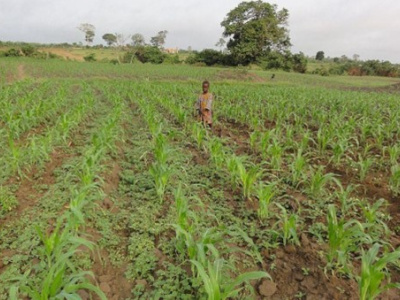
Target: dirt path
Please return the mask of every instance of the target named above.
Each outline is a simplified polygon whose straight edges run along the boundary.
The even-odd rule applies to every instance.
[[[23,64],[19,64],[17,68],[17,80],[22,80],[26,78],[25,67]]]

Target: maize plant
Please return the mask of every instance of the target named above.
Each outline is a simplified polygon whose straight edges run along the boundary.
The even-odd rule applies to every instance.
[[[282,210],[281,211],[281,215],[279,215],[280,220],[279,223],[281,224],[282,230],[282,235],[281,233],[283,244],[286,246],[288,242],[289,242],[295,245],[300,246],[300,242],[297,233],[297,226],[298,216],[292,213],[289,217],[285,207],[278,203],[276,203],[277,207]]]
[[[258,215],[260,219],[265,219],[269,217],[271,201],[275,195],[276,185],[272,184],[267,185],[261,184],[257,187],[256,193],[259,201],[259,204]]]
[[[400,194],[400,165],[398,164],[397,164],[391,167],[391,174],[389,182],[390,184],[390,189],[392,190],[393,194],[397,196],[398,195]]]
[[[314,197],[318,197],[324,194],[325,192],[325,187],[331,182],[333,182],[340,186],[340,182],[336,179],[334,174],[331,173],[323,174],[323,168],[321,167],[316,170],[312,169],[313,168],[310,169],[311,173],[309,180],[308,192],[310,196]]]
[[[236,177],[238,178],[242,187],[242,192],[244,199],[250,199],[253,191],[255,183],[262,173],[259,171],[258,167],[253,165],[252,167],[246,169],[241,159],[237,159],[236,162],[236,170],[238,174]]]
[[[306,166],[306,160],[304,156],[302,155],[302,151],[303,150],[299,149],[296,156],[295,155],[293,161],[290,166],[291,172],[291,182],[293,186],[297,187],[303,179],[304,174],[304,170]]]
[[[350,274],[349,254],[357,250],[360,244],[365,243],[370,243],[371,239],[365,234],[363,225],[358,220],[352,220],[347,222],[342,218],[338,221],[336,209],[334,205],[329,205],[327,218],[328,228],[328,241],[329,249],[327,255],[328,263],[332,268],[340,270],[346,274]]]
[[[195,260],[191,260],[191,262],[196,268],[199,275],[202,280],[207,295],[207,299],[212,300],[221,300],[237,298],[241,289],[239,286],[244,283],[249,283],[249,281],[264,278],[272,279],[269,274],[265,272],[250,272],[244,273],[232,280],[231,278],[224,274],[227,262],[223,258],[219,258],[212,261],[207,261],[206,266]]]
[[[372,300],[379,296],[383,292],[392,288],[400,289],[400,283],[391,283],[389,274],[387,271],[387,265],[395,263],[400,259],[400,248],[390,253],[384,253],[379,256],[381,245],[375,243],[367,252],[362,248],[361,263],[361,272],[358,280],[360,296],[360,300]]]
[[[157,195],[159,198],[160,202],[162,202],[166,189],[167,185],[172,174],[172,171],[168,165],[162,164],[156,162],[151,165],[150,169],[150,173],[153,178],[156,191]]]

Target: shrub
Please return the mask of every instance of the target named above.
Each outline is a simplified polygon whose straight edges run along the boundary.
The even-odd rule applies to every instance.
[[[152,46],[141,46],[136,48],[136,51],[132,52],[127,52],[129,53],[134,54],[139,61],[143,63],[148,63],[159,64],[163,63],[166,57],[166,53],[165,55],[159,48]],[[129,54],[125,54],[124,57],[127,55]]]
[[[17,49],[13,48],[10,49],[4,52],[4,56],[7,57],[18,57],[22,56],[21,51]]]
[[[95,54],[96,53],[92,53],[84,57],[84,60],[87,62],[92,62],[96,61]]]
[[[30,57],[34,55],[37,51],[36,50],[32,45],[26,45],[22,47],[21,46],[21,50],[24,55]]]

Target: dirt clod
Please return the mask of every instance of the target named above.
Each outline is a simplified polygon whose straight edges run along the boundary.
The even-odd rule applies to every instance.
[[[263,280],[259,287],[259,291],[260,295],[267,297],[271,297],[273,295],[277,292],[277,286],[273,281],[267,280]]]

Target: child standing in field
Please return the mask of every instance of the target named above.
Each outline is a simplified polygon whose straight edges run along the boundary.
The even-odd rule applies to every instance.
[[[209,128],[212,128],[212,108],[213,96],[209,91],[210,84],[207,80],[202,83],[202,90],[203,90],[202,94],[200,94],[198,99],[196,103],[196,109],[198,113],[198,117],[199,121],[203,122],[204,125],[209,126]]]

